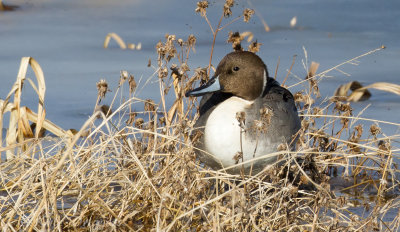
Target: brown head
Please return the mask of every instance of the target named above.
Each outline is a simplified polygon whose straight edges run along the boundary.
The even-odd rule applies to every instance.
[[[268,76],[267,68],[263,61],[254,53],[246,51],[236,51],[226,55],[219,64],[214,75],[209,82],[202,86],[186,93],[186,96],[200,96],[212,92],[220,91],[225,93],[229,93],[235,96],[248,100],[253,100],[261,95],[265,87]]]

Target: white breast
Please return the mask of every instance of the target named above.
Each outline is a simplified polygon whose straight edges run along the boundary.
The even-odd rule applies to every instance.
[[[241,130],[236,115],[237,112],[245,111],[251,107],[253,102],[236,97],[231,97],[217,106],[210,115],[206,123],[205,130],[205,142],[206,150],[220,160],[224,167],[228,167],[235,164],[234,156],[238,152],[242,151],[244,161],[249,160],[259,156],[265,155],[269,153],[274,152],[274,148],[270,145],[270,141],[264,138],[262,141],[257,141],[253,139],[255,136],[248,136],[247,133],[251,133],[251,131],[247,131],[241,135]],[[240,139],[242,135],[242,147]]]

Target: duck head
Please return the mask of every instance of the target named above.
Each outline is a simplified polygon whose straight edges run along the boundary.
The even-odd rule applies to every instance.
[[[261,59],[254,53],[246,51],[237,51],[228,54],[223,58],[219,64],[213,77],[204,85],[190,91],[186,93],[186,96],[201,96],[205,94],[219,91],[221,92],[228,93],[246,100],[253,100],[260,96],[263,92],[267,83],[268,77],[267,67]]]

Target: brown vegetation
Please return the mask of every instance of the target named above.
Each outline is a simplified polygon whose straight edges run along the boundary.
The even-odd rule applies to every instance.
[[[119,89],[127,85],[130,97],[127,101],[111,104],[107,110],[96,110],[79,131],[66,132],[57,127],[50,127],[51,122],[45,119],[44,100],[44,78],[39,65],[31,58],[23,58],[17,81],[6,100],[1,101],[0,126],[5,113],[12,112],[5,145],[0,147],[1,152],[7,152],[7,160],[1,163],[0,172],[1,187],[0,198],[1,213],[0,226],[5,231],[87,231],[293,231],[398,231],[400,227],[397,169],[399,152],[393,143],[400,135],[385,135],[378,126],[385,123],[398,127],[400,124],[354,116],[350,103],[335,100],[316,105],[315,100],[318,95],[318,83],[330,71],[378,50],[374,50],[320,73],[313,72],[296,85],[308,82],[302,91],[294,94],[302,117],[302,123],[296,152],[291,152],[284,147],[274,155],[281,157],[280,161],[255,176],[236,176],[204,167],[196,158],[192,143],[199,136],[191,133],[196,117],[197,99],[185,98],[183,94],[198,82],[204,82],[211,66],[197,69],[191,74],[188,64],[189,54],[194,48],[196,40],[192,34],[186,40],[178,39],[173,35],[166,35],[164,42],[160,42],[156,45],[158,57],[156,70],[159,77],[160,101],[137,99],[134,94],[136,83],[133,76],[123,71],[117,85]],[[22,112],[30,110],[21,106],[19,98],[26,71],[30,63],[38,78],[38,87],[31,82],[39,97],[38,113],[31,117],[25,116]],[[340,192],[331,190],[330,178],[336,176],[351,180],[351,184]],[[98,84],[99,94],[97,104],[107,95],[109,84],[102,80]],[[377,192],[374,198],[364,199],[363,190],[368,187]],[[30,121],[36,123],[35,136],[25,136]],[[176,98],[171,107],[167,107],[165,96],[172,91]],[[40,128],[44,128],[56,135],[39,138]],[[198,5],[199,11],[205,17],[205,2]],[[228,15],[230,4],[226,4],[223,15]]]

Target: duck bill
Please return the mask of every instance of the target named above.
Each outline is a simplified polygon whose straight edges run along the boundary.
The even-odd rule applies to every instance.
[[[204,85],[192,90],[187,92],[185,95],[186,97],[193,96],[197,97],[198,96],[202,96],[208,93],[216,92],[221,90],[221,87],[219,82],[219,78],[218,76],[214,76]]]

